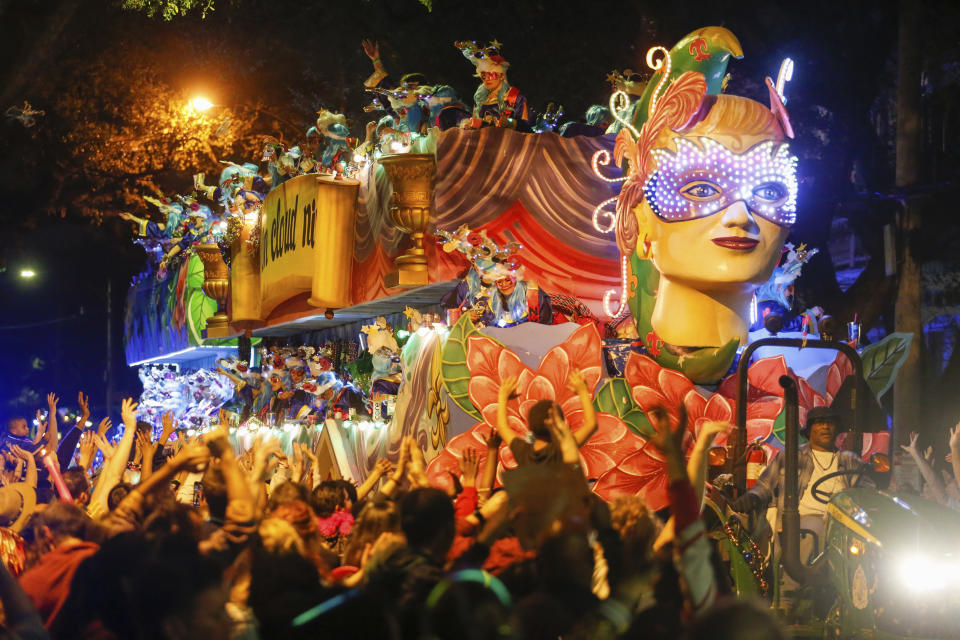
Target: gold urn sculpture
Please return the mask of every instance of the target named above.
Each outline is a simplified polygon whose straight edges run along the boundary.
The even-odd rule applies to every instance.
[[[217,244],[198,244],[194,248],[204,267],[204,281],[202,287],[203,293],[217,302],[217,312],[207,320],[205,333],[207,338],[221,338],[230,336],[229,319],[226,311],[229,291],[230,273]]]
[[[379,160],[393,186],[393,196],[390,206],[390,215],[393,225],[410,236],[410,247],[395,259],[396,271],[385,275],[386,288],[412,288],[428,284],[428,267],[425,246],[425,235],[433,218],[432,198],[436,172],[436,157],[432,154],[405,153],[384,155]]]

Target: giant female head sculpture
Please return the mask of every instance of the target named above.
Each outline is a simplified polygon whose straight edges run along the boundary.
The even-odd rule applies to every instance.
[[[796,161],[785,140],[793,134],[778,94],[771,88],[772,107],[736,95],[708,95],[704,74],[690,70],[676,78],[652,104],[649,117],[639,131],[623,128],[617,139],[614,155],[618,162],[629,160],[630,172],[617,202],[617,242],[622,254],[651,261],[660,277],[649,323],[664,347],[680,355],[704,348],[717,348],[746,343],[750,300],[756,287],[767,281],[781,257],[782,246],[797,215]]]

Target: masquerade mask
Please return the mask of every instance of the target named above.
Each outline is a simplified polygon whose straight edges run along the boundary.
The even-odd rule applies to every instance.
[[[648,179],[643,188],[645,198],[656,215],[668,223],[711,216],[738,201],[743,201],[751,212],[779,226],[791,226],[796,220],[797,181],[796,172],[797,158],[790,154],[787,143],[777,145],[772,141],[761,142],[742,154],[735,154],[721,144],[709,138],[700,138],[701,147],[693,141],[683,138],[676,138],[677,153],[662,148],[653,150],[657,163],[657,169]]]

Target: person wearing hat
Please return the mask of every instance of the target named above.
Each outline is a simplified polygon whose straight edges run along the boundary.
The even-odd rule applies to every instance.
[[[798,448],[798,481],[800,529],[816,532],[818,541],[824,540],[827,505],[816,499],[811,490],[822,477],[838,471],[867,471],[868,467],[856,452],[837,449],[835,441],[842,424],[842,414],[834,408],[821,406],[810,409],[807,413],[806,421],[800,432],[808,441]],[[777,455],[761,474],[754,487],[731,503],[732,510],[742,513],[765,510],[775,497],[777,509],[776,520],[777,532],[782,531],[785,475],[784,455]],[[875,487],[867,474],[849,475],[835,477],[820,485],[818,491],[832,495],[852,486]],[[801,536],[800,548],[801,558],[805,559],[820,552],[814,548],[813,536]],[[799,587],[788,575],[784,575],[784,593],[795,590]],[[774,536],[774,544],[779,548],[779,536]],[[785,607],[790,598],[781,598]]]
[[[0,488],[0,527],[6,528],[18,533],[22,530],[27,520],[36,507],[36,489],[27,482],[21,482],[6,485]]]
[[[494,41],[483,47],[472,41],[459,41],[454,44],[476,68],[476,76],[482,80],[474,95],[474,105],[473,118],[462,123],[465,128],[479,128],[483,126],[493,126],[514,128],[524,131],[530,130],[527,100],[516,87],[511,87],[507,79],[506,72],[510,64],[500,53],[500,43]]]
[[[826,505],[815,499],[810,490],[821,477],[837,471],[866,470],[867,466],[855,452],[838,450],[835,443],[836,437],[841,430],[841,413],[830,407],[814,407],[808,411],[805,425],[799,432],[809,441],[799,447],[798,460],[798,490],[800,497],[799,511],[802,519],[807,516],[825,517]],[[777,455],[761,474],[755,486],[732,503],[732,508],[741,513],[764,509],[776,496],[778,513],[777,523],[780,528],[784,497],[784,455]],[[852,486],[873,486],[872,480],[866,475],[846,475],[829,480],[820,487],[821,491],[832,495]]]
[[[361,45],[373,64],[374,71],[363,84],[367,90],[377,95],[386,97],[390,107],[385,110],[396,118],[399,131],[411,133],[424,133],[426,128],[430,126],[428,106],[424,103],[426,78],[422,73],[410,73],[401,77],[399,82],[395,82],[388,74],[380,58],[379,43],[364,39]],[[383,104],[379,101],[375,100],[375,104]]]

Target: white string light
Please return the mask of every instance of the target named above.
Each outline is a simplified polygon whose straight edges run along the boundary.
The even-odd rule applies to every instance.
[[[599,167],[602,166],[609,166],[611,163],[611,157],[609,152],[605,149],[601,149],[594,153],[591,161],[592,169],[595,175],[602,180],[609,183],[615,183],[627,180],[626,176],[622,176],[617,178],[611,178],[602,174]]]
[[[635,139],[639,137],[638,131],[634,128],[630,122],[621,116],[621,113],[630,107],[630,100],[628,94],[621,90],[617,90],[610,96],[609,105],[611,113],[615,119],[632,133]]]
[[[610,300],[612,296],[617,291],[612,289],[605,292],[603,299],[603,305],[604,311],[609,317],[613,318],[618,317],[622,314],[626,307],[627,301],[628,258],[625,256],[621,256],[621,285],[620,289],[619,305],[616,312],[612,312],[610,308]]]
[[[616,225],[617,216],[616,211],[610,211],[605,209],[606,206],[617,201],[617,196],[602,201],[593,211],[592,218],[593,227],[599,232],[604,234],[612,232]],[[609,225],[605,227],[600,224],[599,219],[600,216],[606,216],[609,221]]]
[[[782,61],[778,74],[776,84],[776,90],[782,103],[786,106],[787,100],[785,93],[785,84],[793,79],[792,78],[794,67],[794,63],[792,59],[788,57]]]
[[[660,93],[667,81],[671,72],[672,64],[669,52],[667,49],[661,46],[656,46],[649,49],[646,55],[646,64],[654,71],[660,71],[662,68],[662,75],[651,97],[649,105],[648,113],[653,114],[656,108]],[[658,60],[654,60],[654,54],[658,52],[663,52],[664,57]]]

